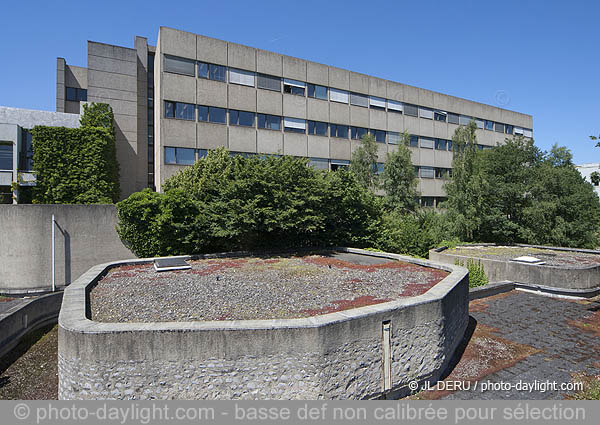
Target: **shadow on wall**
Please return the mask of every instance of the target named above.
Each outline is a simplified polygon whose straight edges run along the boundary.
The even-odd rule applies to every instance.
[[[69,233],[66,229],[62,228],[60,224],[56,220],[55,222],[56,227],[62,235],[64,240],[64,285],[66,286],[71,283],[71,250],[70,237]]]

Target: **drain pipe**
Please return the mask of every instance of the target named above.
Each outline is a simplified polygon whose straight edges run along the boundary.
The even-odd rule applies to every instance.
[[[55,216],[56,215],[52,214],[52,223],[51,236],[52,240],[51,249],[52,262],[51,266],[52,280],[52,292],[55,292]]]

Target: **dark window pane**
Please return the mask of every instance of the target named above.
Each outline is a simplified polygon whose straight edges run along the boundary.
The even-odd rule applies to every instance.
[[[281,119],[279,116],[269,115],[267,117],[267,123],[268,127],[266,128],[269,128],[273,130],[281,130]]]
[[[494,122],[492,121],[486,120],[485,123],[485,129],[488,130],[493,130],[494,124]]]
[[[499,123],[495,123],[495,131],[500,133],[504,133],[504,124]]]
[[[183,103],[180,102],[176,103],[176,118],[187,120],[195,120],[194,112],[195,108],[195,105],[191,104]]]
[[[263,114],[257,114],[257,127],[260,128],[267,128],[267,115]]]
[[[0,144],[0,170],[11,170],[12,172],[13,166],[13,144]]]
[[[448,113],[448,123],[457,124],[459,124],[459,115],[457,114]]]
[[[508,134],[513,134],[513,127],[514,126],[506,124],[508,125],[505,125],[505,133]]]
[[[198,111],[198,119],[201,121],[208,121],[208,107],[206,106],[199,106],[197,107]]]
[[[66,100],[69,101],[77,101],[77,93],[76,88],[66,87]]]
[[[215,123],[226,123],[226,110],[222,108],[213,107],[209,107],[209,121]]]
[[[169,72],[187,75],[194,76],[195,74],[195,62],[193,61],[181,58],[164,55],[164,71]]]
[[[206,149],[199,149],[195,152],[197,152],[198,159],[205,158],[207,156],[208,152]]]
[[[355,93],[350,93],[350,104],[359,106],[368,107],[369,105],[369,100],[367,96]]]
[[[229,113],[229,121],[230,125],[238,125],[239,121],[239,112],[236,110],[230,110]]]
[[[175,148],[165,147],[165,164],[174,164],[176,163],[175,156]]]
[[[259,88],[276,91],[281,92],[281,78],[262,74],[258,74],[257,79],[257,87]]]
[[[418,136],[414,135],[410,135],[410,141],[409,146],[414,147],[418,147]]]
[[[239,125],[244,126],[250,126],[250,127],[254,126],[254,113],[242,111],[240,112],[239,113]]]
[[[208,79],[209,77],[209,65],[206,63],[202,62],[198,62],[198,75],[199,77]]]
[[[327,87],[313,84],[309,84],[307,85],[308,89],[308,95],[309,97],[321,99],[326,100],[327,98]]]
[[[435,146],[436,149],[439,150],[446,150],[447,148],[447,141],[444,139],[436,139]]]
[[[165,101],[165,118],[174,118],[175,116],[175,103],[173,102]]]
[[[176,162],[177,164],[186,165],[193,165],[195,161],[195,151],[194,149],[186,148],[176,148]]]
[[[78,100],[81,101],[87,101],[87,89],[78,89],[77,93],[78,95]]]
[[[434,112],[434,119],[438,121],[441,121],[446,122],[447,116],[447,114],[445,114],[438,112]]]
[[[210,64],[210,79],[225,82],[226,80],[226,69],[224,66],[218,65]]]
[[[407,115],[417,117],[418,115],[418,107],[414,105],[406,104],[404,104],[404,114]]]
[[[308,130],[309,134],[324,136],[328,135],[327,134],[327,123],[321,122],[312,121],[308,121]]]
[[[385,140],[386,132],[382,130],[375,130],[375,136],[376,142],[385,143]]]

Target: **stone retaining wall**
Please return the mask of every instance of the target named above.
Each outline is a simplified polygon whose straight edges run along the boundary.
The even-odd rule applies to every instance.
[[[370,306],[301,319],[159,323],[100,323],[89,320],[87,298],[90,287],[110,268],[124,263],[111,263],[93,267],[67,289],[59,320],[59,399],[170,399],[359,399],[396,396],[407,393],[407,385],[412,380],[437,380],[448,364],[466,329],[468,322],[468,271],[464,268],[389,254],[350,249],[343,249],[348,252],[391,258],[446,270],[452,273],[423,295]],[[392,388],[384,391],[383,381],[382,326],[388,320],[392,326],[391,350]]]

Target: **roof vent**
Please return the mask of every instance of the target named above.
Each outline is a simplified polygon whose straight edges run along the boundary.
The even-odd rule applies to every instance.
[[[191,269],[191,267],[184,258],[161,258],[154,260],[154,267],[157,272],[177,270],[184,270]]]

